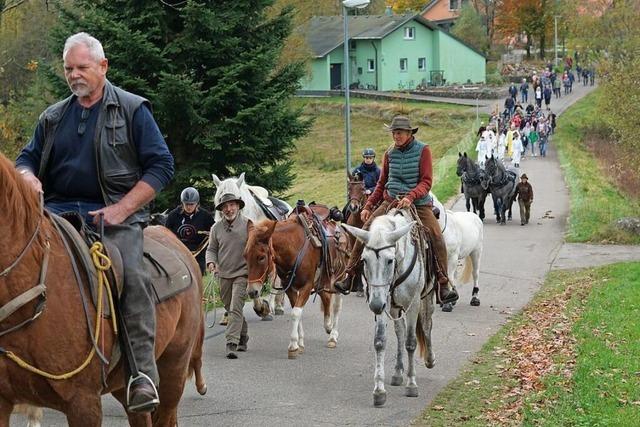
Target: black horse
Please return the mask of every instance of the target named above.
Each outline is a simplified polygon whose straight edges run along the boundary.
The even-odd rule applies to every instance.
[[[465,196],[467,213],[471,210],[471,202],[473,206],[473,212],[478,214],[481,220],[484,220],[485,216],[484,204],[488,193],[488,188],[481,185],[483,178],[485,179],[485,172],[465,153],[463,154],[459,153],[459,158],[457,162],[457,175],[461,177],[462,185],[462,190]]]
[[[502,225],[506,223],[506,216],[508,210],[508,219],[511,220],[512,216],[512,208],[513,198],[517,184],[516,181],[517,176],[514,172],[506,170],[501,161],[492,155],[485,163],[485,170],[487,178],[484,179],[482,184],[490,189],[496,210],[496,221]]]

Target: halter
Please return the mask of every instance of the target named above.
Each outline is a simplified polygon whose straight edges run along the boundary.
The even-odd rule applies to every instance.
[[[350,197],[348,203],[348,209],[351,210],[351,202],[355,201],[359,203],[361,209],[363,200],[366,200],[367,196],[363,191],[363,193],[360,197],[361,198]],[[361,183],[364,188],[364,181],[350,181],[349,184]]]
[[[269,278],[269,275],[275,273],[276,269],[274,258],[274,252],[271,238],[269,238],[269,250],[268,254],[269,262],[267,267],[262,275],[259,279],[248,280],[248,286],[254,283],[258,283],[262,284],[265,283],[265,279]]]

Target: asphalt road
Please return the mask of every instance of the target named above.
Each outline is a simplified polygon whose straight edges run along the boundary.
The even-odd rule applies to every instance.
[[[395,426],[408,425],[443,387],[456,376],[469,360],[509,317],[525,305],[540,286],[563,245],[563,234],[569,209],[569,200],[552,141],[547,158],[525,158],[521,163],[521,172],[526,172],[535,194],[530,225],[520,227],[518,207],[514,205],[514,220],[500,227],[492,216],[485,219],[483,253],[480,281],[481,307],[470,307],[471,285],[459,286],[461,299],[452,313],[435,312],[433,338],[437,366],[429,371],[421,362],[417,367],[418,398],[403,397],[404,387],[387,386],[388,398],[385,408],[374,408],[372,402],[374,362],[373,335],[373,317],[364,300],[353,295],[345,297],[340,325],[340,336],[337,348],[327,349],[319,301],[308,303],[303,314],[305,330],[306,352],[296,360],[287,360],[287,349],[290,326],[289,312],[271,322],[260,321],[248,304],[245,308],[250,333],[249,350],[234,361],[224,358],[224,333],[219,325],[207,331],[204,368],[209,390],[207,396],[199,397],[192,382],[188,384],[180,408],[180,424],[187,426],[271,426],[294,425],[318,426],[375,425]],[[114,399],[104,397],[104,426],[127,425],[123,410]],[[553,104],[554,111],[560,112],[590,89],[578,85],[573,95]],[[391,375],[396,342],[390,323],[387,353],[387,384]],[[43,426],[66,426],[63,415],[47,409]],[[453,210],[464,210],[463,200],[458,200]],[[25,425],[22,418],[16,417],[11,426]],[[564,260],[572,258],[570,251],[562,254]],[[487,213],[493,212],[487,201]],[[559,117],[558,126],[564,125]]]

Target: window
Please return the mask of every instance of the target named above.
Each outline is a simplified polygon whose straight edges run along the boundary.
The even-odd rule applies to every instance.
[[[449,10],[457,10],[460,8],[460,4],[459,0],[449,0]]]
[[[357,50],[356,49],[357,44],[355,40],[351,40],[349,44],[349,49],[353,51],[353,50]]]
[[[375,70],[375,61],[372,59],[368,59],[367,62],[367,71],[370,72],[374,72]]]
[[[400,58],[400,71],[403,72],[407,72],[408,68],[408,59],[406,58]]]
[[[414,40],[415,38],[415,27],[405,27],[404,30],[404,39],[407,40]]]
[[[422,58],[418,58],[418,71],[426,71],[426,58],[424,57],[420,57]]]

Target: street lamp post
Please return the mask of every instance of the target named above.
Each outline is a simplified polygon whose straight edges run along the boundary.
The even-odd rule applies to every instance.
[[[558,62],[558,45],[557,26],[557,22],[558,16],[554,14],[554,64],[557,68]]]
[[[341,3],[343,4],[344,36],[344,56],[343,60],[344,66],[344,77],[343,84],[345,95],[345,137],[346,155],[345,164],[347,175],[351,170],[351,134],[350,111],[350,102],[349,89],[350,81],[349,60],[348,29],[348,9],[355,8],[365,8],[370,2],[370,0],[345,0]],[[347,199],[348,197],[348,183],[347,185]]]

